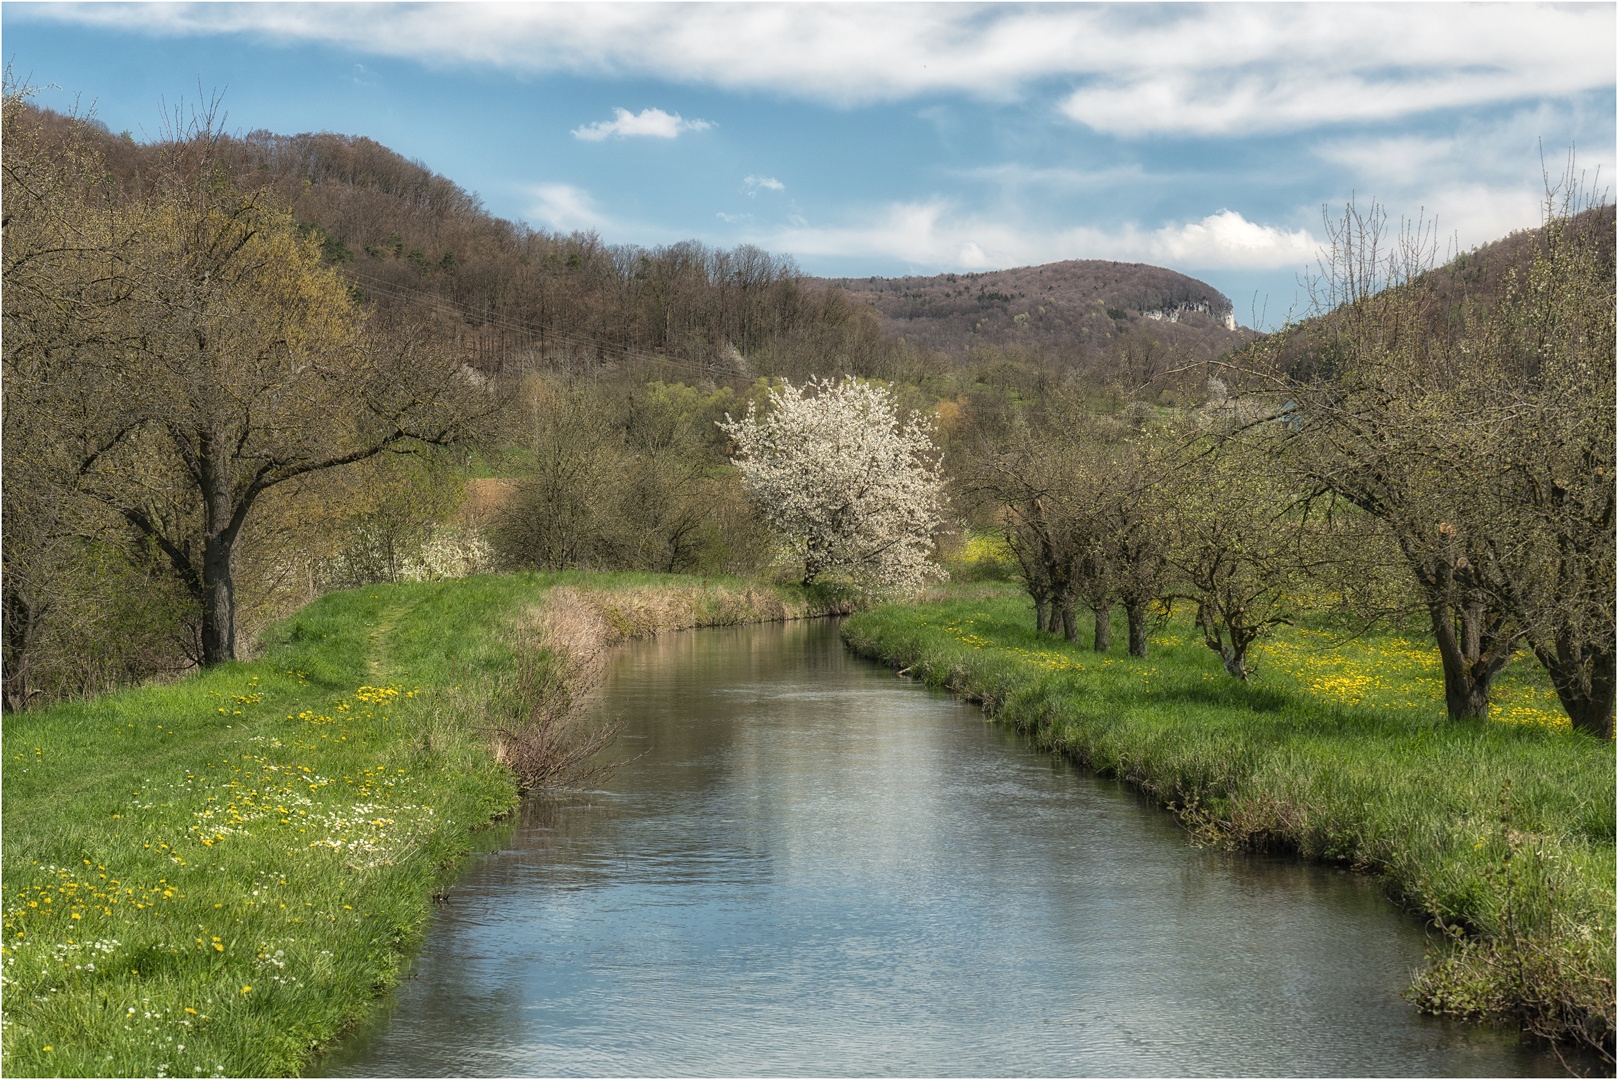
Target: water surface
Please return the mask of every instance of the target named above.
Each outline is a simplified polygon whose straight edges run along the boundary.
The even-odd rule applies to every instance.
[[[480,857],[437,913],[426,943],[390,1014],[322,1062],[331,1075],[1027,1075],[1557,1075],[1555,1059],[1517,1048],[1515,1036],[1420,1018],[1399,995],[1423,961],[1424,932],[1361,877],[1326,868],[1196,848],[1168,815],[1124,788],[1030,750],[969,706],[844,653],[830,621],[675,634],[625,650],[613,667],[601,708],[627,721],[622,746],[646,753],[587,796],[530,800],[501,848]]]

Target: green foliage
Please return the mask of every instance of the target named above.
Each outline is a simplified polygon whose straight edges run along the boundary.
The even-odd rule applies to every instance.
[[[1522,830],[1516,820],[1515,802],[1509,781],[1501,796],[1495,827],[1475,846],[1487,856],[1479,875],[1497,898],[1496,916],[1483,933],[1472,933],[1463,913],[1451,911],[1433,895],[1424,896],[1424,904],[1444,936],[1444,948],[1434,951],[1432,969],[1418,976],[1407,995],[1426,1012],[1472,1019],[1516,1018],[1531,1033],[1550,1039],[1570,1039],[1598,1052],[1610,1067],[1613,1063],[1612,936],[1592,932],[1585,917],[1565,903],[1570,870],[1545,836]]]
[[[1019,570],[1015,558],[1007,546],[1003,535],[997,532],[974,531],[951,538],[953,543],[941,544],[942,561],[951,582],[961,583],[980,582],[998,582],[1011,583],[1017,581]]]
[[[153,147],[148,186],[128,192],[111,185],[105,145],[85,141],[95,125],[81,119],[67,125],[68,146],[58,145],[51,120],[8,83],[4,102],[5,238],[4,296],[6,697],[12,708],[37,696],[28,682],[30,656],[72,586],[71,550],[83,542],[130,545],[132,563],[160,553],[201,614],[196,660],[208,665],[236,658],[238,564],[255,559],[266,580],[288,577],[290,560],[268,557],[261,513],[272,489],[302,487],[309,477],[418,440],[440,444],[467,436],[471,415],[485,416],[499,404],[464,376],[462,361],[415,326],[379,326],[350,303],[347,285],[319,254],[341,261],[347,248],[316,224],[301,221],[256,177],[237,177],[207,114]]]
[[[434,574],[425,557],[435,538],[443,540],[456,530],[446,524],[465,500],[464,482],[458,470],[452,468],[445,455],[423,446],[414,453],[380,455],[333,472],[321,486],[323,496],[349,512],[325,524],[330,555],[318,561],[318,586],[323,589],[355,587],[372,583],[427,579],[436,576],[461,576],[465,573]]]
[[[8,702],[7,708],[37,707],[77,696],[99,693],[156,677],[174,675],[194,662],[199,614],[196,603],[181,585],[141,546],[83,540],[68,547],[52,584],[49,617],[38,622],[25,651],[18,650],[6,663],[23,665],[29,701]]]
[[[714,423],[737,399],[727,387],[709,393],[678,384],[652,383],[624,388],[535,382],[528,397],[532,453],[515,496],[504,509],[491,537],[508,565],[549,569],[585,568],[714,573],[752,570],[769,556],[769,539],[749,508],[733,473],[719,452],[720,434]]]
[[[306,239],[312,239],[319,245],[322,257],[327,263],[342,264],[352,259],[353,254],[342,238],[330,234],[323,228],[317,224],[309,222],[297,222],[297,230],[300,236]]]

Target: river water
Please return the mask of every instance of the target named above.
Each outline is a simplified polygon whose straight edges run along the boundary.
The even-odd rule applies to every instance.
[[[437,912],[423,950],[388,1013],[319,1063],[328,1075],[619,1076],[1558,1075],[1555,1058],[1519,1049],[1514,1035],[1421,1018],[1398,996],[1423,961],[1424,931],[1365,879],[1338,870],[1194,847],[1171,817],[1127,789],[1030,750],[975,709],[845,653],[830,621],[674,634],[624,650],[611,669],[601,708],[627,721],[621,747],[642,755],[587,796],[530,800],[498,848],[480,855]]]

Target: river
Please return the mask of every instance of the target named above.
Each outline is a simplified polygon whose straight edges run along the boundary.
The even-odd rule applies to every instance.
[[[1124,787],[1030,750],[976,709],[845,653],[831,620],[674,634],[622,650],[611,669],[600,707],[626,722],[621,749],[642,755],[586,795],[528,800],[515,827],[494,834],[499,846],[479,855],[436,913],[425,946],[387,1013],[318,1063],[327,1075],[863,1075],[996,1076],[1171,1075],[1500,1076],[1560,1074],[1554,1057],[1519,1048],[1514,1034],[1422,1018],[1398,995],[1423,962],[1424,930],[1362,877],[1330,868],[1195,847],[1170,816]]]

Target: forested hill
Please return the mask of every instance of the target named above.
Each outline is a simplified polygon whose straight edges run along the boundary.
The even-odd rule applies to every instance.
[[[317,133],[282,135],[260,130],[241,136],[215,136],[209,157],[244,189],[268,188],[351,281],[356,294],[385,315],[429,318],[473,366],[484,370],[585,365],[632,355],[666,359],[673,378],[781,375],[797,380],[832,370],[907,381],[963,363],[998,363],[979,347],[989,345],[1017,365],[1066,369],[1097,386],[1144,386],[1162,370],[1217,356],[1253,335],[1225,328],[1231,302],[1206,284],[1161,267],[1091,261],[924,279],[820,279],[803,276],[791,258],[746,245],[723,251],[693,240],[653,248],[605,244],[595,233],[556,233],[497,218],[451,179],[364,136]],[[100,124],[23,106],[66,147],[89,147],[129,197],[150,188],[157,173],[176,166],[172,143],[138,144]]]
[[[981,341],[1048,349],[1103,349],[1124,332],[1148,322],[1171,343],[1217,354],[1252,336],[1237,329],[1230,300],[1206,283],[1160,266],[1095,260],[1071,260],[1043,265],[979,273],[945,274],[931,277],[810,279],[846,290],[852,299],[870,304],[881,314],[884,329],[937,350],[961,356]]]
[[[853,321],[854,311],[840,296],[804,288],[793,260],[750,247],[719,251],[691,241],[657,248],[606,245],[595,233],[556,233],[491,216],[478,198],[439,173],[366,137],[325,133],[285,135],[258,130],[243,136],[214,136],[207,152],[210,168],[227,170],[239,190],[269,189],[307,235],[319,241],[324,258],[350,279],[356,295],[383,315],[427,319],[475,366],[492,371],[521,367],[589,364],[633,354],[668,358],[673,378],[681,373],[744,374],[733,362],[738,353],[754,358]],[[128,198],[152,189],[163,172],[184,168],[197,140],[138,144],[95,123],[19,105],[50,133],[64,154],[91,152]],[[872,315],[866,337],[879,336]]]
[[[1430,341],[1454,343],[1480,327],[1502,296],[1531,274],[1536,259],[1544,257],[1550,239],[1543,227],[1520,230],[1458,255],[1403,282],[1370,281],[1371,292],[1391,283],[1396,286],[1380,296],[1384,302],[1401,293],[1410,300],[1404,314],[1422,326]],[[1268,358],[1260,365],[1306,383],[1329,374],[1334,364],[1332,339],[1346,319],[1367,302],[1368,296],[1351,297],[1347,293],[1330,298],[1336,302],[1332,310],[1306,319],[1271,340],[1258,339],[1253,343],[1254,355],[1264,354]],[[1558,228],[1587,247],[1600,261],[1609,280],[1618,266],[1618,225],[1613,204],[1589,207],[1558,221]],[[1239,358],[1243,364],[1253,362],[1250,356]]]

